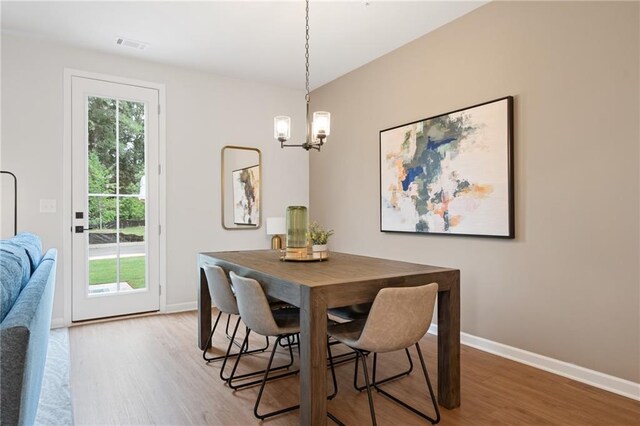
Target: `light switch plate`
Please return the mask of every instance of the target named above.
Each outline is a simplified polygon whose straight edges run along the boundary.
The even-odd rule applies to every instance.
[[[40,212],[43,213],[56,213],[57,209],[56,200],[54,199],[40,199]]]

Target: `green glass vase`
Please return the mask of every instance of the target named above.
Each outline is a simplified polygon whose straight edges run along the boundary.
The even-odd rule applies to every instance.
[[[308,214],[307,207],[303,206],[287,206],[286,221],[287,232],[286,237],[286,248],[303,248],[307,246],[308,218]]]

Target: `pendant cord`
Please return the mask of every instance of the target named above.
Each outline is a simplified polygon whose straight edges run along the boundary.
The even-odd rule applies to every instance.
[[[308,103],[310,99],[309,69],[309,0],[306,0],[306,21],[305,32],[306,36],[305,45],[305,59],[306,81],[306,94],[305,98]]]
[[[311,143],[310,113],[309,109],[310,107],[310,95],[309,72],[309,0],[306,0],[306,5],[305,40],[305,67],[306,75],[305,73],[306,81],[305,87],[306,91],[305,97],[306,103],[306,117],[307,137],[306,139],[307,143]]]

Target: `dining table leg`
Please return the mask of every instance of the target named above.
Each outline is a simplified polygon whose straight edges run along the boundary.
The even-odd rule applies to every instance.
[[[211,331],[211,313],[212,307],[211,298],[208,287],[205,273],[203,268],[199,268],[200,276],[200,280],[198,292],[198,346],[201,350],[205,349],[207,344],[209,335]]]
[[[327,305],[323,295],[318,291],[306,286],[301,288],[300,325],[300,425],[326,425],[327,419],[327,400],[326,361]]]
[[[450,409],[460,406],[460,287],[460,278],[459,271],[455,271],[449,290],[438,292],[438,401],[441,406]]]

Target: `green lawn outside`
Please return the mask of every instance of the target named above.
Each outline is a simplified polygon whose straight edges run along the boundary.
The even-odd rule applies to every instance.
[[[135,227],[121,228],[120,231],[123,234],[130,234],[134,235],[143,236],[145,235],[145,226],[137,226]],[[97,228],[93,230],[93,232],[108,233],[116,233],[115,229],[97,229]]]
[[[120,281],[129,283],[132,288],[137,289],[145,287],[145,256],[137,256],[135,257],[125,257],[120,259]],[[89,261],[89,275],[90,285],[112,283],[116,283],[116,258],[112,259],[97,259]]]

